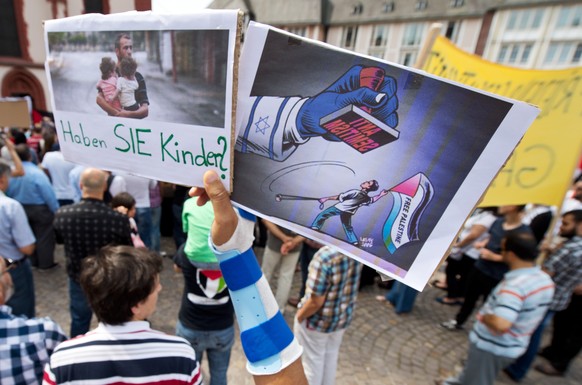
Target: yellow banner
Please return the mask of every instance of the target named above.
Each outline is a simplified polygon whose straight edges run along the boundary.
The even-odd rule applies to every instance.
[[[488,62],[477,56],[460,50],[447,39],[439,37],[436,41],[424,68],[427,72],[493,93],[529,103],[541,107],[541,113],[526,133],[521,142],[491,185],[485,196],[481,206],[534,203],[560,206],[569,186],[582,149],[582,67],[564,70],[524,70]]]

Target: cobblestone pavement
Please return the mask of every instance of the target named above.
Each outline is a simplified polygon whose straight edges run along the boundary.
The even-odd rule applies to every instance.
[[[441,305],[433,300],[442,293],[439,289],[428,288],[417,297],[413,312],[403,315],[396,315],[388,305],[377,302],[374,297],[385,292],[377,287],[367,286],[360,292],[353,322],[344,335],[338,366],[337,385],[365,384],[370,385],[410,385],[433,384],[433,379],[449,375],[456,369],[460,368],[460,362],[464,359],[467,348],[467,331],[450,332],[439,328],[438,323],[453,317],[458,308]],[[50,316],[68,332],[70,324],[66,275],[62,246],[58,246],[56,259],[60,266],[48,272],[34,272],[38,316]],[[163,289],[160,295],[156,313],[151,320],[153,328],[173,334],[182,293],[182,276],[173,272],[171,259],[164,258],[165,268],[161,277]],[[582,358],[578,357],[567,376],[562,378],[552,378],[544,376],[532,370],[521,384],[528,385],[573,385],[582,383]],[[254,383],[245,369],[245,361],[238,338],[233,349],[228,376],[230,385],[245,385]],[[162,238],[162,247],[170,256],[174,251],[170,238]],[[290,326],[296,309],[288,306],[285,316]],[[495,384],[513,384],[505,374],[501,374]],[[300,275],[296,272],[292,294],[298,293]],[[208,374],[207,364],[203,363],[203,373]]]

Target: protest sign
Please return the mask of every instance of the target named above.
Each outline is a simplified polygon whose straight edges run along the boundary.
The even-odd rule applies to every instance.
[[[418,290],[422,289],[487,187],[538,113],[535,107],[457,84],[422,72],[357,54],[252,22],[247,32],[240,64],[237,111],[236,180],[232,197],[237,204],[276,223],[323,243],[335,246],[350,256]]]
[[[481,89],[534,104],[540,108],[541,112],[487,192],[481,205],[490,206],[533,203],[560,206],[571,183],[574,170],[580,158],[582,147],[581,115],[582,111],[582,67],[560,70],[528,70],[509,67],[486,61],[479,57],[460,50],[445,38],[439,37],[433,46],[425,67],[428,72]]]
[[[46,70],[51,91],[56,127],[62,152],[67,160],[108,170],[129,172],[136,175],[187,185],[202,185],[202,174],[209,169],[214,169],[222,178],[227,188],[231,189],[233,112],[235,52],[240,34],[238,11],[205,11],[176,15],[131,12],[106,16],[94,14],[49,21],[45,22],[47,54]]]

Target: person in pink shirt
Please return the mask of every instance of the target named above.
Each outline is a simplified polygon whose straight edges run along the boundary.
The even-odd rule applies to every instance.
[[[108,102],[111,106],[117,109],[121,109],[121,105],[119,99],[114,97],[117,91],[117,76],[115,71],[116,65],[115,61],[108,57],[103,57],[101,63],[99,67],[102,73],[101,78],[97,84],[97,88],[99,92],[103,94]]]

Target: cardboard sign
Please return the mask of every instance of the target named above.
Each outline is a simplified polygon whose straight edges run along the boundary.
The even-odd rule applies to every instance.
[[[424,73],[290,34],[265,25],[251,23],[247,32],[240,66],[237,116],[236,173],[233,200],[248,210],[315,240],[336,247],[346,254],[418,290],[422,289],[448,249],[459,229],[539,111],[528,104],[497,96]]]
[[[209,169],[215,169],[227,187],[231,189],[233,113],[235,53],[240,32],[238,11],[200,11],[175,15],[130,12],[105,16],[94,14],[49,21],[45,23],[47,55],[46,70],[51,90],[56,127],[62,152],[67,160],[113,171],[124,171],[144,177],[187,185],[202,186],[202,174]]]
[[[31,118],[27,100],[23,98],[0,98],[0,127],[7,127],[30,128],[31,124]]]

